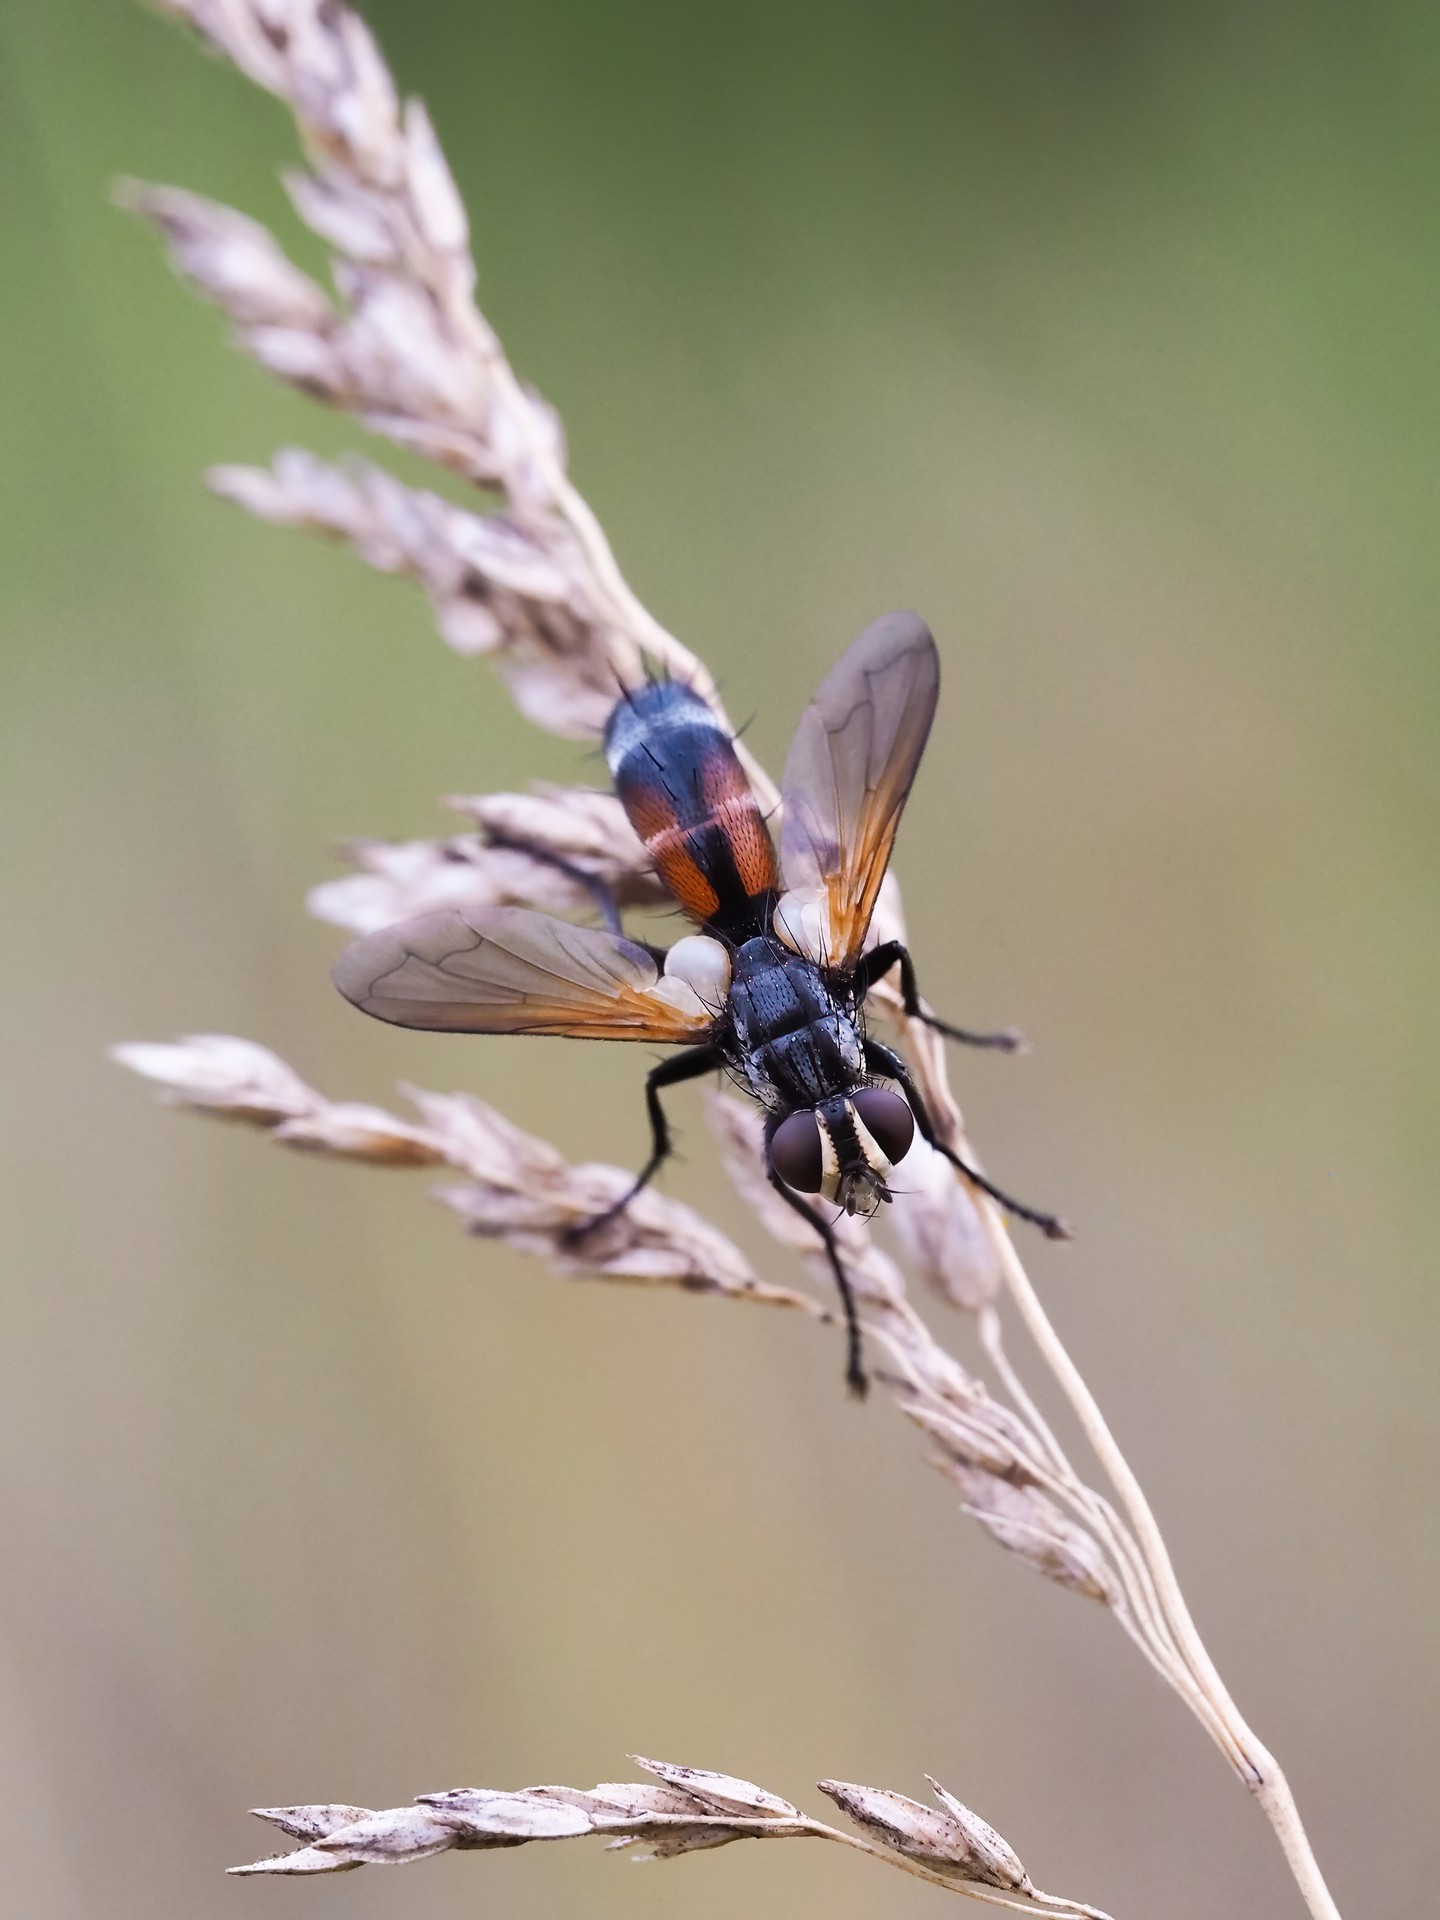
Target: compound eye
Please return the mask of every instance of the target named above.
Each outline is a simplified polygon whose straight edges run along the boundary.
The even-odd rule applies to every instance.
[[[813,1111],[791,1113],[778,1127],[771,1141],[771,1156],[775,1169],[786,1183],[801,1192],[820,1192],[823,1178],[823,1158],[819,1124]]]
[[[851,1098],[855,1113],[892,1165],[902,1161],[913,1142],[915,1123],[911,1109],[902,1096],[888,1089],[868,1088],[856,1092]]]

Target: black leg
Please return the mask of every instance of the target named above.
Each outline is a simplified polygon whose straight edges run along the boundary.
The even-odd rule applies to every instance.
[[[1024,1035],[1014,1027],[990,1033],[978,1033],[956,1027],[923,1010],[920,1005],[914,964],[907,948],[900,941],[891,941],[878,946],[862,957],[857,970],[854,983],[857,996],[862,1001],[872,986],[898,962],[900,967],[902,996],[907,1015],[958,1042],[977,1047],[1012,1052],[1024,1052],[1027,1047]]]
[[[645,1095],[652,1136],[652,1153],[630,1189],[616,1202],[599,1215],[568,1230],[561,1241],[564,1246],[574,1247],[618,1216],[649,1183],[673,1149],[666,1117],[659,1096],[660,1088],[678,1084],[716,1070],[724,1064],[723,1056],[714,1047],[705,1046],[690,1049],[657,1064],[646,1078]]]
[[[923,1138],[957,1168],[968,1180],[1009,1212],[1037,1227],[1050,1239],[1065,1240],[1072,1237],[1068,1225],[1057,1216],[1038,1211],[1019,1202],[997,1187],[938,1138],[923,1098],[906,1063],[892,1050],[868,1038],[865,1043],[865,1061],[870,1071],[896,1081],[904,1092]]]
[[[852,1289],[841,1260],[832,1227],[820,1212],[786,1184],[779,1175],[770,1159],[770,1138],[774,1125],[767,1125],[764,1155],[766,1176],[781,1198],[813,1227],[822,1240],[831,1266],[844,1311],[847,1335],[846,1382],[851,1394],[862,1400],[868,1392],[868,1381],[863,1364],[861,1331]]]
[[[483,834],[486,844],[493,847],[519,852],[562,873],[584,889],[593,900],[607,929],[618,936],[624,933],[619,906],[612,887],[598,876],[548,849],[519,837],[507,835],[497,830],[485,829]]]

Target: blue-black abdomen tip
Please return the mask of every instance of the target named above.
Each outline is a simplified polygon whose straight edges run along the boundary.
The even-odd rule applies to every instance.
[[[612,711],[605,725],[604,742],[605,754],[613,772],[641,738],[675,728],[707,728],[721,730],[712,709],[700,694],[681,681],[658,681],[625,694]]]

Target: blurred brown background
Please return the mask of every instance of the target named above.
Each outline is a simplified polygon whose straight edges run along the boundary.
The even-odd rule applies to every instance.
[[[405,86],[427,97],[473,211],[485,300],[518,365],[566,414],[577,473],[651,607],[712,662],[772,767],[812,685],[861,624],[896,603],[925,612],[947,661],[943,710],[899,851],[923,981],[957,1019],[1024,1024],[1033,1057],[956,1063],[974,1130],[996,1174],[1079,1223],[1073,1249],[1027,1245],[1048,1300],[1154,1498],[1201,1625],[1243,1708],[1285,1761],[1346,1920],[1433,1912],[1437,1763],[1437,833],[1436,449],[1440,442],[1440,16],[1429,6],[1037,4],[468,6],[390,0],[369,10]],[[438,644],[419,596],[330,549],[245,522],[201,491],[205,463],[362,440],[226,351],[217,319],[174,286],[153,239],[105,205],[118,172],[183,182],[292,228],[274,175],[294,150],[283,112],[153,17],[93,0],[11,0],[0,23],[5,385],[0,550],[4,683],[6,1281],[0,1360],[0,1874],[15,1916],[525,1916],[920,1915],[945,1896],[819,1848],[744,1849],[637,1870],[577,1844],[295,1886],[218,1879],[267,1846],[246,1805],[624,1775],[627,1748],[741,1772],[814,1805],[821,1774],[919,1790],[928,1769],[999,1826],[1042,1883],[1138,1920],[1301,1913],[1268,1831],[1207,1741],[1101,1612],[1039,1581],[969,1526],[893,1411],[844,1402],[835,1341],[758,1310],[570,1285],[462,1236],[414,1177],[329,1167],[164,1111],[101,1056],[110,1040],[218,1029],[266,1041],[334,1096],[385,1099],[397,1078],[475,1089],[575,1152],[640,1158],[642,1060],[599,1048],[409,1037],[359,1020],[326,981],[337,936],[300,909],[344,835],[452,831],[434,796],[600,770],[517,720],[486,673]],[[726,1209],[693,1094],[676,1101],[690,1151],[670,1190]]]

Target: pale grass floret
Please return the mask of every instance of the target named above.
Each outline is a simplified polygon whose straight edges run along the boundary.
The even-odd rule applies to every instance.
[[[336,1804],[252,1810],[303,1845],[231,1870],[235,1874],[305,1875],[409,1862],[458,1848],[472,1850],[598,1835],[635,1858],[669,1858],[749,1839],[819,1839],[839,1843],[949,1890],[1012,1911],[1069,1916],[1071,1920],[1109,1920],[1101,1911],[1036,1889],[1016,1853],[998,1833],[933,1779],[929,1781],[939,1806],[928,1805],[891,1790],[832,1780],[817,1783],[861,1831],[862,1838],[805,1814],[785,1799],[737,1776],[631,1756],[652,1778],[646,1782],[600,1783],[588,1790],[546,1785],[510,1791],[463,1789],[419,1796],[411,1806],[379,1811]]]
[[[351,842],[343,852],[358,871],[312,888],[307,905],[314,916],[358,933],[368,933],[418,914],[446,907],[526,905],[562,914],[592,909],[597,883],[623,906],[657,906],[667,899],[656,875],[645,866],[644,850],[613,794],[539,783],[531,793],[452,797],[446,805],[472,819],[480,832],[433,840],[393,843],[366,840]],[[565,866],[535,856],[528,848],[543,848]]]
[[[308,166],[286,180],[297,214],[333,251],[334,295],[292,265],[265,228],[225,207],[174,189],[127,185],[121,198],[159,227],[183,276],[227,313],[238,344],[270,371],[351,414],[369,429],[500,496],[501,512],[469,511],[358,460],[333,463],[292,448],[266,468],[217,467],[214,489],[260,518],[341,538],[373,567],[413,577],[429,597],[441,635],[459,654],[487,656],[527,718],[564,737],[595,738],[621,685],[635,685],[649,661],[692,684],[725,719],[708,670],[654,620],[626,584],[595,517],[568,477],[564,437],[554,411],[518,378],[475,302],[466,213],[423,106],[401,102],[373,38],[356,13],[332,0],[160,0],[252,79],[293,108]],[[980,1380],[934,1340],[908,1299],[902,1267],[853,1219],[839,1229],[877,1377],[930,1443],[932,1461],[960,1487],[963,1508],[1011,1553],[1059,1584],[1100,1602],[1200,1720],[1269,1817],[1312,1916],[1338,1920],[1281,1769],[1239,1714],[1198,1636],[1144,1493],[1048,1318],[993,1204],[917,1145],[909,1193],[891,1211],[897,1244],[912,1273],[973,1320],[991,1377]],[[364,1104],[330,1102],[263,1047],[214,1035],[167,1046],[130,1045],[115,1052],[182,1104],[255,1124],[284,1145],[380,1164],[447,1167],[463,1179],[439,1190],[474,1231],[539,1254],[574,1275],[668,1285],[794,1308],[826,1326],[835,1320],[820,1242],[763,1181],[754,1110],[716,1093],[708,1110],[727,1170],[770,1234],[808,1267],[816,1293],[765,1283],[730,1239],[683,1205],[651,1190],[577,1250],[566,1234],[621,1195],[632,1176],[612,1166],[575,1166],[474,1098],[411,1092],[415,1121]],[[266,1813],[305,1847],[246,1871],[312,1872],[443,1851],[619,1829],[660,1855],[741,1837],[801,1834],[839,1840],[959,1891],[1022,1908],[1083,1915],[1096,1910],[1036,1893],[1006,1843],[938,1786],[939,1811],[882,1789],[822,1783],[869,1837],[829,1829],[748,1783],[644,1762],[661,1785],[432,1795],[411,1809],[304,1808]],[[588,876],[636,905],[656,899],[656,880],[613,796],[554,787],[458,802],[480,837],[351,848],[354,875],[316,888],[310,906],[321,917],[362,932],[440,904],[523,904],[576,913],[589,905]],[[1013,1312],[1027,1328],[1113,1490],[1104,1493],[1078,1472],[1008,1357],[1004,1324]],[[936,1033],[905,1020],[893,985],[871,996],[902,1042],[942,1135],[972,1159]],[[900,895],[889,879],[871,938],[904,937]],[[763,806],[774,809],[778,790],[741,744],[740,753]],[[573,872],[517,850],[507,839],[551,852]]]

